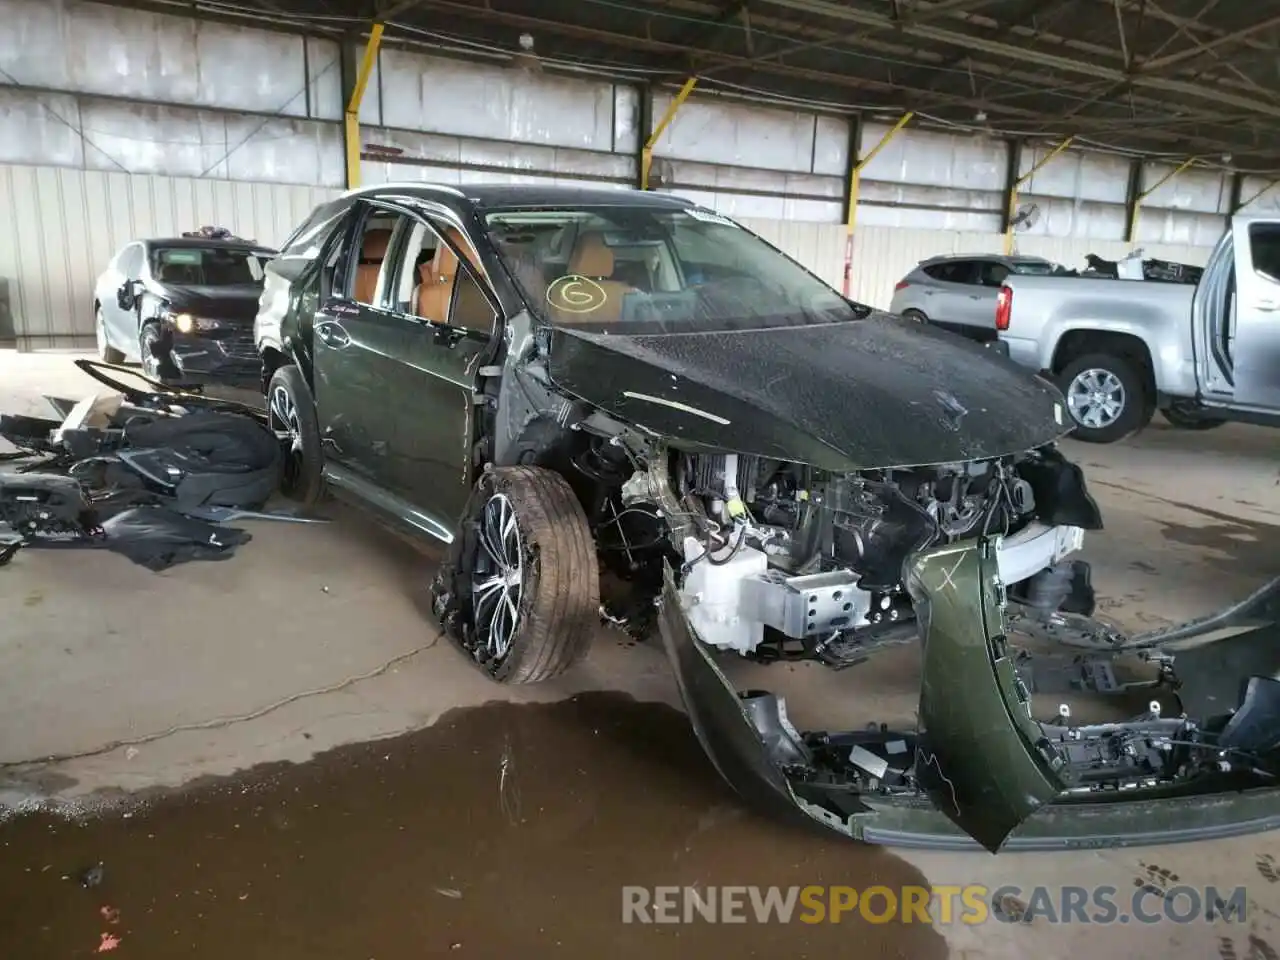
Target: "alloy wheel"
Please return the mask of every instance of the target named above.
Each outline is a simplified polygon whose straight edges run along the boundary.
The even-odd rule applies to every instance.
[[[278,385],[272,391],[268,406],[269,426],[280,441],[288,441],[289,445],[284,467],[287,481],[295,479],[300,473],[303,454],[303,440],[296,402],[285,387]]]
[[[476,650],[487,660],[498,663],[508,654],[519,627],[521,605],[524,583],[523,546],[514,506],[505,494],[495,493],[485,504],[480,516],[475,560],[471,584]]]
[[[140,362],[144,373],[150,378],[156,380],[160,379],[160,359],[153,353],[153,347],[160,339],[154,327],[148,326],[143,329],[140,339]]]
[[[1103,429],[1115,423],[1124,412],[1126,401],[1126,391],[1120,379],[1111,371],[1100,368],[1089,368],[1078,373],[1068,386],[1066,393],[1069,408],[1074,419],[1081,425],[1090,429]]]

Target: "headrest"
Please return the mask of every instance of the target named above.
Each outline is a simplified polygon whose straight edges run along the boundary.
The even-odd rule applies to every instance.
[[[447,283],[452,281],[457,272],[458,264],[458,259],[446,243],[441,242],[437,247],[433,261],[432,269],[438,282]]]
[[[391,229],[378,229],[365,232],[361,254],[361,260],[379,262],[385,257],[391,236]]]
[[[603,235],[597,232],[583,234],[578,238],[568,265],[568,270],[572,274],[598,278],[611,278],[614,271],[614,256],[609,247],[605,244]]]

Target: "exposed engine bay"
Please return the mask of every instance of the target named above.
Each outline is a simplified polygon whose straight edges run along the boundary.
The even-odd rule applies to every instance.
[[[1087,583],[1064,558],[1081,546],[1084,528],[1098,526],[1091,502],[1054,507],[1055,526],[1039,520],[1037,492],[1050,503],[1066,463],[1052,450],[1020,457],[918,468],[833,475],[798,464],[737,454],[668,454],[666,476],[654,469],[635,472],[619,489],[604,538],[605,549],[623,551],[634,566],[661,556],[676,561],[690,620],[703,643],[760,660],[816,659],[836,669],[863,661],[876,649],[916,641],[916,613],[902,579],[908,557],[931,547],[987,536],[1003,537],[1002,572],[1026,604],[1045,614],[1064,608],[1085,614],[1093,611]]]

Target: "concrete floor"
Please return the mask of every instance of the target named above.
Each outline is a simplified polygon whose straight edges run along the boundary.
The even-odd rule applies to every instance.
[[[249,525],[255,539],[226,564],[192,563],[155,575],[114,554],[26,550],[0,574],[0,802],[18,803],[40,791],[81,799],[96,791],[170,786],[275,760],[299,761],[335,745],[379,738],[429,726],[449,709],[491,701],[554,701],[581,691],[612,690],[674,705],[678,700],[660,651],[603,631],[588,662],[569,678],[528,689],[491,685],[438,638],[422,606],[433,563],[353,514],[335,509],[329,526]],[[1131,442],[1103,447],[1066,443],[1066,453],[1084,467],[1108,528],[1085,542],[1103,614],[1134,631],[1208,612],[1280,573],[1280,433],[1234,425],[1198,435],[1171,430],[1159,420]],[[1226,960],[1275,957],[1280,946],[1280,874],[1262,867],[1280,854],[1280,838],[1270,836],[1133,851],[1022,855],[903,854],[935,884],[1111,884],[1124,892],[1164,868],[1191,884],[1250,888],[1249,929],[1231,925],[1013,926],[951,927],[943,931],[955,955],[974,958],[1090,950],[1100,956],[1149,956],[1155,950]],[[854,693],[862,711],[915,692],[909,673],[892,662],[834,676],[821,670],[778,668],[790,676],[747,670],[753,683],[785,688],[797,722],[831,721],[829,695]],[[41,393],[78,397],[99,389],[62,354],[23,356],[0,351],[0,412],[39,412]]]

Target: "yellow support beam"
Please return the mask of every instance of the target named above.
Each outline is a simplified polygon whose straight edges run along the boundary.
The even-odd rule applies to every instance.
[[[1263,196],[1278,184],[1280,184],[1280,178],[1276,178],[1271,180],[1247,199],[1240,201],[1236,209],[1230,212],[1233,214],[1242,210]]]
[[[698,77],[692,75],[685,82],[679,92],[669,105],[643,146],[641,156],[640,189],[648,189],[650,169],[652,164],[653,151],[662,134],[673,120],[679,109],[691,94],[697,83]]]
[[[347,187],[351,189],[360,186],[361,161],[359,115],[362,101],[373,69],[377,59],[384,28],[384,23],[374,22],[364,52],[353,90],[344,114],[344,137],[346,153]]]
[[[1160,187],[1190,167],[1199,158],[1191,156],[1155,183],[1139,192],[1136,198],[1131,212],[1126,235],[1130,238],[1130,242],[1136,241],[1136,229],[1142,201],[1153,193]]]
[[[1004,252],[1007,256],[1013,252],[1013,242],[1014,234],[1013,221],[1016,215],[1019,196],[1019,188],[1030,179],[1041,169],[1070,146],[1073,141],[1074,137],[1067,137],[1030,168],[1026,173],[1021,175],[1016,179],[1010,192],[1006,220],[1009,225],[1006,231],[1004,241]]]
[[[855,226],[861,172],[865,167],[910,121],[914,116],[914,112],[908,111],[885,133],[877,144],[864,156],[859,158],[850,169],[849,197],[846,224],[846,233],[852,236]]]

